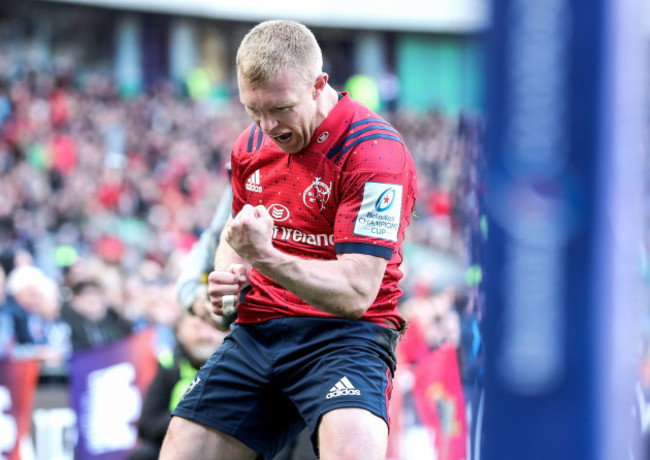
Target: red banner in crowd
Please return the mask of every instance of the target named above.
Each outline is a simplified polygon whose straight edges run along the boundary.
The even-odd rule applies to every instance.
[[[439,460],[465,460],[467,456],[467,426],[464,399],[455,346],[449,344],[444,344],[419,359],[413,371],[414,376],[413,399],[416,412],[422,424],[432,429],[435,433],[435,445]]]
[[[27,438],[30,432],[32,411],[39,372],[39,362],[34,360],[19,361],[5,360],[0,360],[0,457],[10,460],[20,460],[20,441]]]
[[[118,342],[74,354],[70,366],[70,401],[77,415],[78,441],[75,451],[75,460],[122,460],[137,442],[136,424],[139,418],[144,395],[156,372],[157,362],[154,351],[155,334],[151,328]]]
[[[427,452],[439,460],[467,460],[467,439],[468,433],[465,404],[456,349],[451,343],[444,343],[433,350],[425,341],[423,333],[418,323],[414,321],[397,347],[398,363],[391,402],[391,413],[392,423],[389,441],[388,459],[412,458],[414,447],[410,444],[414,442],[422,443],[421,450],[428,448]],[[404,417],[407,412],[413,412],[416,417]],[[423,436],[423,429],[427,434]]]

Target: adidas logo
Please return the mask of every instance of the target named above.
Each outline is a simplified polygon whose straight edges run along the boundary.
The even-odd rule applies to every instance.
[[[258,193],[262,193],[263,189],[260,183],[260,173],[259,168],[250,176],[246,183],[245,188],[250,191]]]
[[[185,391],[183,395],[183,397],[191,392],[194,388],[201,380],[201,378],[197,377],[195,377],[193,381],[189,384]]]
[[[330,389],[328,394],[327,394],[326,398],[329,399],[341,396],[348,396],[357,395],[357,396],[361,394],[360,390],[355,389],[354,385],[350,382],[348,378],[344,376]]]

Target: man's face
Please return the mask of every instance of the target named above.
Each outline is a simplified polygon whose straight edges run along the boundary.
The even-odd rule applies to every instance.
[[[199,362],[205,362],[218,349],[227,333],[219,330],[198,317],[186,314],[180,320],[176,334],[178,339],[185,348],[190,357]]]
[[[264,85],[255,85],[238,76],[240,99],[250,117],[275,143],[279,148],[288,153],[297,153],[308,145],[315,130],[322,121],[318,116],[316,100],[320,92],[314,86],[307,83],[293,72],[286,71]]]
[[[108,307],[105,302],[102,292],[99,288],[93,287],[88,287],[72,298],[70,304],[73,309],[91,321],[99,321],[106,315]]]

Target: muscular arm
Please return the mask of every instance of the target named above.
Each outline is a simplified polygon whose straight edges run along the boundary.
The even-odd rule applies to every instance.
[[[360,254],[347,254],[339,255],[336,260],[328,261],[301,259],[275,250],[262,261],[257,262],[254,266],[263,274],[274,280],[317,309],[350,319],[360,319],[376,298],[387,263],[385,259],[373,256]]]
[[[338,256],[336,260],[325,261],[299,258],[282,252],[272,246],[273,221],[263,206],[253,207],[247,204],[234,220],[226,226],[224,237],[232,249],[261,273],[277,282],[317,309],[339,316],[352,319],[359,319],[372,304],[376,297],[387,265],[387,260],[369,255],[355,254],[343,254]]]

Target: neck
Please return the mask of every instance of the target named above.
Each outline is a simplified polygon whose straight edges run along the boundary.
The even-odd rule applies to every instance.
[[[337,91],[328,84],[318,100],[319,102],[317,110],[318,112],[318,126],[324,121],[335,106],[338,101],[338,95]]]

